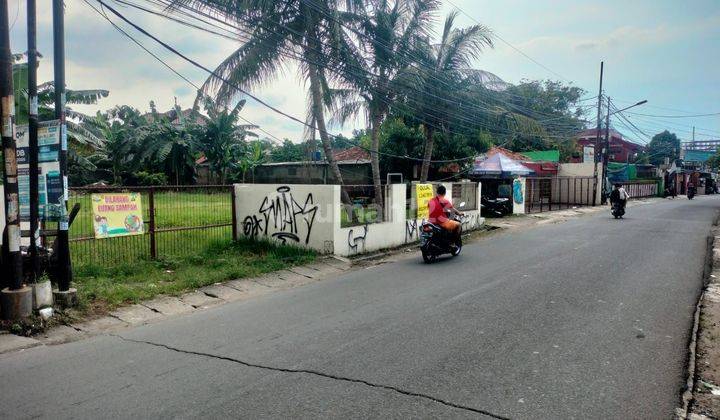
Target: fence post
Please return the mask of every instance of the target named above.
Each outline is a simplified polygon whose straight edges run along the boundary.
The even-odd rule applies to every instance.
[[[154,188],[149,189],[149,225],[150,245],[150,249],[151,259],[155,260],[157,257],[156,239],[155,232],[156,228],[155,223],[155,213],[154,192]]]
[[[231,193],[231,200],[232,222],[232,240],[236,242],[238,238],[237,225],[236,202],[235,185],[230,185]]]

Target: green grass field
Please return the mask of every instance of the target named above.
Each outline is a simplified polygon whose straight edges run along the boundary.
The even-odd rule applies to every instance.
[[[142,260],[110,266],[88,263],[74,268],[74,284],[78,291],[83,310],[89,312],[103,312],[123,304],[134,303],[161,295],[177,295],[189,290],[219,282],[256,276],[288,267],[313,261],[315,257],[315,252],[295,247],[279,246],[268,242],[242,239],[236,242],[229,240],[210,241],[203,251],[180,257],[162,258],[156,261]]]
[[[231,195],[229,191],[213,191],[212,193],[163,191],[154,193],[155,209],[156,246],[158,258],[186,256],[204,252],[207,247],[218,241],[232,239],[232,212]],[[68,202],[70,207],[78,203],[82,206],[70,229],[71,253],[74,265],[78,267],[88,264],[99,264],[109,266],[132,263],[150,259],[150,235],[148,234],[112,238],[94,239],[92,206],[90,194],[73,194]],[[143,219],[145,223],[144,230],[148,231],[150,218],[148,193],[142,192]],[[162,231],[168,229],[220,225],[226,225],[207,228],[176,231]]]

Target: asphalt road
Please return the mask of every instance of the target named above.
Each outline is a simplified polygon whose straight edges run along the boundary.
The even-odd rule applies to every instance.
[[[692,201],[668,201],[629,208],[625,220],[611,220],[608,212],[528,229],[504,233],[466,246],[462,256],[427,266],[416,256],[349,273],[332,279],[122,332],[120,336],[101,336],[63,345],[37,348],[0,356],[0,418],[220,418],[406,418],[671,418],[685,379],[686,351],[695,304],[701,288],[707,236],[720,205],[720,198],[702,196]]]

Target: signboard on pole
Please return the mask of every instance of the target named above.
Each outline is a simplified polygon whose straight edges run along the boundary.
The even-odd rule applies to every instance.
[[[593,146],[584,146],[583,149],[583,162],[586,163],[594,163],[595,161],[595,147]]]
[[[140,193],[105,193],[101,194],[92,194],[91,197],[93,212],[93,222],[95,238],[108,238],[113,237],[143,234],[143,224],[141,198]]]
[[[432,199],[434,195],[433,188],[432,184],[416,184],[416,191],[417,213],[417,218],[425,220],[429,218],[429,213],[428,202]]]
[[[62,199],[64,195],[63,187],[60,177],[59,155],[60,141],[60,122],[56,120],[38,123],[38,206],[40,219],[47,221],[57,221],[61,211],[60,207],[64,205]],[[19,125],[16,130],[19,196],[21,221],[26,222],[30,221],[30,202],[29,181],[30,165],[29,130],[27,125]]]

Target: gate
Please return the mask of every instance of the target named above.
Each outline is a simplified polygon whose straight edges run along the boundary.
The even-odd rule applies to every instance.
[[[80,204],[80,211],[70,227],[70,245],[73,264],[80,265],[91,263],[102,265],[115,265],[145,259],[155,259],[179,256],[185,256],[204,251],[211,245],[221,242],[228,242],[237,238],[234,206],[234,189],[232,185],[202,186],[125,187],[70,188],[69,207]],[[128,193],[135,192],[141,194],[144,227],[143,234],[138,235],[96,239],[94,235],[93,215],[91,197],[92,193],[119,193]]]
[[[631,199],[637,198],[650,197],[658,196],[658,181],[638,181],[634,182],[621,183],[630,196]]]
[[[537,213],[545,211],[558,210],[581,206],[592,205],[594,181],[593,177],[532,177],[526,179],[526,211],[529,213]]]

